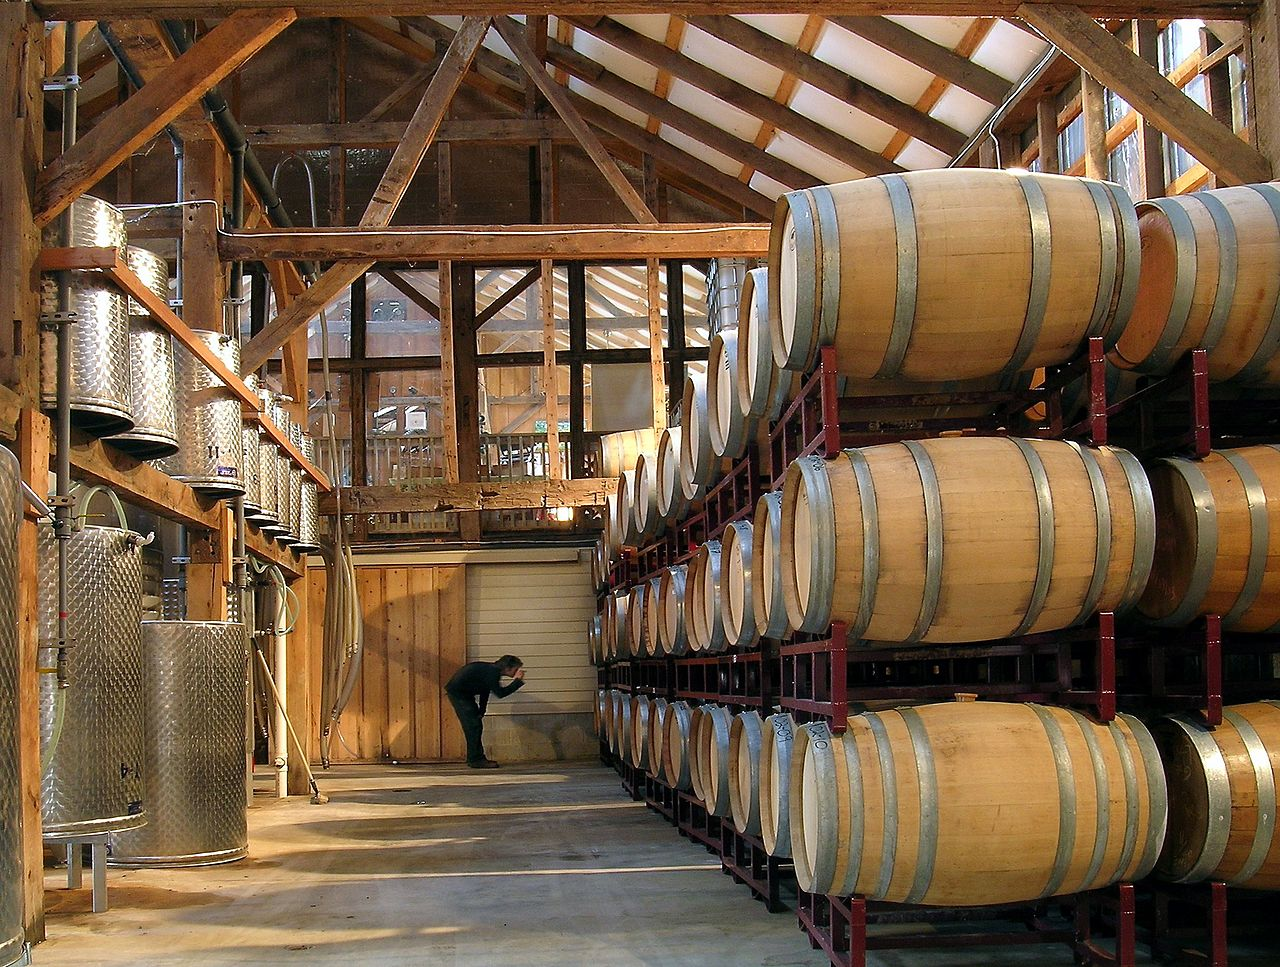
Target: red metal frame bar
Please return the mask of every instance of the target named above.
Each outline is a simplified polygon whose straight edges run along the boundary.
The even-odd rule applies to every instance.
[[[1228,967],[1227,924],[1228,897],[1226,884],[1219,881],[1182,886],[1157,881],[1153,883],[1154,917],[1150,941],[1153,954],[1164,959],[1172,959],[1192,954],[1197,962],[1209,967]],[[1185,916],[1183,911],[1199,911],[1201,919]]]
[[[738,832],[730,821],[721,822],[721,858],[722,870],[737,882],[747,886],[754,897],[762,902],[770,913],[784,912],[787,908],[780,897],[783,882],[793,879],[794,874],[790,865],[768,854],[761,840]]]
[[[1105,890],[1079,895],[1076,899],[1076,937],[1073,947],[1078,963],[1099,967],[1133,967],[1136,963],[1136,900],[1133,883],[1119,883],[1116,887]],[[1115,942],[1113,951],[1100,946],[1094,938],[1094,915],[1097,911],[1108,913],[1114,918]]]

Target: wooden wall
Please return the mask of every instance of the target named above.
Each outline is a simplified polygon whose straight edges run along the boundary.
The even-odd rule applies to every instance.
[[[443,692],[443,685],[466,660],[466,567],[462,565],[413,565],[356,567],[357,584],[364,617],[365,650],[359,682],[341,720],[341,733],[349,750],[335,738],[330,747],[333,762],[426,761],[462,761],[465,757],[465,744],[457,719]],[[312,707],[320,710],[322,633],[325,598],[324,570],[311,568],[307,576],[310,646],[313,657]],[[313,760],[319,758],[315,725],[308,728]]]

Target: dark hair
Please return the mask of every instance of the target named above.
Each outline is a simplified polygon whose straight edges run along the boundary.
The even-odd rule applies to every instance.
[[[496,663],[501,670],[512,672],[522,667],[523,663],[521,659],[512,655],[503,655]]]

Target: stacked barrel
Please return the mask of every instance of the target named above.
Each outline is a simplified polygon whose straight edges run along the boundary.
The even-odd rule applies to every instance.
[[[1141,639],[1215,615],[1229,632],[1260,634],[1280,631],[1280,449],[1270,443],[1213,452],[1199,461],[1029,434],[1020,416],[993,433],[983,395],[1025,391],[1037,370],[1067,365],[1099,339],[1113,369],[1158,380],[1198,347],[1207,351],[1210,382],[1263,393],[1280,379],[1280,190],[1263,184],[1135,204],[1119,186],[1088,179],[986,170],[946,170],[893,175],[784,194],[774,217],[768,266],[748,271],[739,291],[737,325],[714,334],[707,374],[688,376],[679,392],[681,423],[653,434],[620,475],[594,572],[604,607],[591,632],[602,675],[602,735],[629,767],[730,825],[776,860],[790,858],[802,893],[950,907],[1031,902],[1154,877],[1185,883],[1215,880],[1267,890],[1280,881],[1275,771],[1280,765],[1280,704],[1266,700],[1224,709],[1221,722],[1190,709],[1171,715],[1154,694],[1119,713],[1016,701],[937,702],[920,696],[837,711],[833,695],[800,695],[785,653],[885,649],[898,653],[1052,640],[1117,615],[1124,633]],[[790,405],[820,362],[840,398],[877,401],[855,423],[909,428],[871,445],[777,461]],[[718,495],[741,475],[764,492],[724,514]],[[727,682],[753,659],[763,671],[752,695]],[[711,662],[717,671],[697,679],[680,669]],[[939,412],[953,433],[929,432]]]

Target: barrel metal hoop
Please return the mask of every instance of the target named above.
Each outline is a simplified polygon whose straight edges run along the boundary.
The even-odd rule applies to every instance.
[[[1054,863],[1045,888],[1040,894],[1041,898],[1056,896],[1060,890],[1073,858],[1076,832],[1077,812],[1074,774],[1070,751],[1060,726],[1050,710],[1032,703],[1030,707],[1043,725],[1053,756],[1059,792],[1059,834]]]
[[[1168,813],[1168,796],[1164,770],[1157,746],[1150,732],[1144,723],[1130,715],[1121,712],[1118,717],[1127,725],[1140,750],[1146,776],[1149,808],[1147,836],[1140,862],[1133,875],[1133,881],[1145,878],[1155,866],[1165,839]]]
[[[894,220],[896,236],[896,282],[897,286],[893,322],[888,345],[882,362],[875,376],[889,378],[898,376],[910,343],[915,318],[918,289],[919,255],[913,203],[908,185],[901,175],[883,175],[880,180],[886,188]]]
[[[901,708],[898,712],[905,724],[911,739],[915,762],[919,799],[919,842],[913,882],[904,903],[920,903],[928,892],[933,877],[939,836],[938,793],[934,757],[928,733],[918,712],[912,708]]]
[[[788,624],[782,577],[780,573],[774,573],[772,577],[772,593],[770,597],[768,612],[770,619],[768,626],[760,631],[763,637],[778,639],[787,632]],[[782,494],[777,491],[771,491],[762,498],[766,505],[769,531],[780,537],[781,530]],[[781,554],[773,554],[775,571],[780,572],[781,564]],[[764,548],[761,548],[761,558],[763,563]]]
[[[1168,220],[1173,233],[1175,248],[1176,272],[1173,298],[1167,319],[1160,338],[1146,360],[1137,367],[1142,372],[1163,372],[1176,361],[1178,344],[1184,335],[1190,316],[1196,281],[1197,249],[1193,225],[1181,201],[1168,199],[1157,199],[1138,203],[1138,208],[1152,207],[1161,210]]]
[[[1245,746],[1254,770],[1258,793],[1257,826],[1253,843],[1242,869],[1227,882],[1231,885],[1243,885],[1257,874],[1269,854],[1276,825],[1276,811],[1277,803],[1275,778],[1267,748],[1250,722],[1243,716],[1229,709],[1223,709],[1223,718],[1236,728]]]
[[[1211,354],[1220,340],[1234,301],[1238,264],[1238,242],[1233,219],[1219,198],[1208,192],[1200,192],[1194,196],[1207,210],[1215,226],[1218,238],[1218,275],[1215,295],[1206,330],[1199,344]]]
[[[708,556],[707,568],[708,574],[703,578],[715,590],[709,596],[705,595],[699,605],[704,607],[704,617],[710,617],[707,623],[708,639],[705,650],[712,652],[723,651],[727,646],[727,641],[724,624],[719,591],[722,568],[722,543],[718,541],[707,541],[702,545]],[[705,614],[708,606],[711,615]]]
[[[1107,182],[1106,186],[1113,202],[1113,210],[1117,215],[1120,224],[1123,248],[1122,266],[1110,324],[1103,334],[1105,348],[1109,351],[1114,347],[1130,318],[1136,303],[1139,285],[1141,261],[1141,241],[1136,207],[1128,192],[1118,184]]]
[[[925,447],[916,441],[905,441],[903,445],[913,457],[921,483],[924,503],[926,531],[926,565],[921,607],[914,627],[905,640],[905,644],[917,643],[926,635],[933,621],[940,598],[943,570],[943,527],[942,510],[935,467]]]
[[[1136,771],[1131,752],[1121,729],[1113,723],[1107,728],[1115,743],[1122,768],[1125,796],[1125,821],[1124,840],[1113,878],[1117,880],[1124,878],[1125,872],[1131,863],[1136,845],[1139,815],[1138,788]]]
[[[1208,827],[1201,853],[1189,871],[1175,882],[1185,883],[1198,882],[1210,876],[1221,863],[1228,845],[1231,821],[1231,797],[1229,775],[1224,757],[1210,730],[1200,722],[1187,716],[1169,716],[1189,737],[1200,759],[1206,779],[1208,798]]]
[[[856,639],[862,636],[872,620],[878,586],[880,550],[878,506],[873,477],[869,463],[864,453],[857,449],[845,450],[858,485],[861,515],[863,526],[863,553],[862,578],[857,616],[848,629],[850,638]]]
[[[675,637],[671,643],[671,653],[675,655],[682,655],[688,652],[688,636],[686,624],[685,604],[688,565],[676,565],[669,568],[673,590],[672,597],[675,601],[676,613],[676,632]]]
[[[1014,637],[1025,635],[1040,617],[1050,588],[1055,558],[1055,529],[1053,495],[1042,459],[1031,443],[1020,438],[1010,437],[1010,441],[1017,447],[1024,459],[1032,481],[1036,498],[1038,521],[1038,553],[1036,577],[1026,611],[1022,620],[1010,634]]]
[[[809,191],[800,190],[788,193],[782,197],[788,207],[796,239],[795,322],[789,354],[784,351],[782,339],[774,341],[774,362],[777,367],[784,368],[794,360],[797,369],[806,369],[816,355],[816,306],[817,284],[805,284],[815,280],[815,275],[819,271],[817,230]],[[781,306],[781,279],[770,281],[770,319],[771,329],[774,302]],[[785,242],[782,232],[778,232],[780,248]],[[808,266],[800,264],[805,256],[812,262]],[[781,312],[777,322],[781,329]]]
[[[835,507],[825,461],[821,456],[814,454],[796,461],[806,496],[806,505],[817,526],[810,526],[809,563],[809,584],[807,600],[800,602],[804,612],[800,629],[817,634],[830,626],[834,594],[835,558]],[[794,576],[787,576],[786,580],[791,581]]]
[[[1042,188],[1034,174],[1014,175],[1023,194],[1027,206],[1031,246],[1031,262],[1027,304],[1022,327],[1017,343],[1001,375],[1007,377],[1022,370],[1035,347],[1042,332],[1048,300],[1052,273],[1052,234],[1047,205]]]
[[[1191,493],[1196,519],[1196,557],[1187,589],[1179,606],[1167,616],[1157,621],[1160,625],[1179,626],[1189,623],[1198,613],[1211,585],[1218,550],[1219,534],[1214,496],[1205,476],[1194,461],[1177,458],[1167,458],[1161,462],[1170,466],[1183,478]]]
[[[821,310],[817,327],[817,346],[833,344],[838,323],[841,288],[839,222],[834,200],[829,187],[821,185],[810,189],[812,202],[817,218],[817,234],[819,250]]]
[[[752,541],[753,529],[751,522],[741,520],[730,523],[725,532],[724,543],[728,544],[730,534],[739,551],[740,567],[738,571],[742,579],[741,623],[729,644],[742,647],[750,645],[755,637],[755,625],[752,594],[752,583],[754,566]],[[722,558],[721,575],[721,603],[728,602],[729,596],[723,591],[732,569],[725,567]],[[725,624],[725,635],[727,640],[731,629]]]
[[[1080,729],[1087,747],[1093,773],[1096,796],[1095,810],[1096,824],[1095,840],[1088,868],[1082,880],[1072,892],[1084,891],[1094,888],[1107,849],[1111,814],[1110,809],[1110,784],[1106,767],[1092,723],[1084,716],[1074,710],[1069,710]]]
[[[843,883],[838,885],[843,896],[855,893],[860,876],[863,856],[865,828],[865,799],[863,791],[863,779],[857,743],[851,732],[847,731],[841,740],[848,778],[847,782],[849,798],[848,859]]]
[[[1240,477],[1245,491],[1251,526],[1251,542],[1246,574],[1242,589],[1234,605],[1222,618],[1222,625],[1229,628],[1244,615],[1254,603],[1261,589],[1265,573],[1270,540],[1266,493],[1261,481],[1250,464],[1238,451],[1219,451]]]
[[[1261,376],[1280,347],[1280,291],[1278,291],[1271,315],[1261,340],[1248,362],[1236,373],[1230,377],[1232,382],[1252,382]],[[1280,232],[1280,189],[1270,183],[1245,186],[1259,194],[1270,209],[1277,226],[1277,231]]]
[[[817,797],[816,810],[819,838],[814,855],[810,856],[806,848],[798,849],[795,840],[796,822],[790,823],[793,835],[792,852],[793,858],[806,860],[814,886],[812,892],[822,892],[833,879],[835,872],[835,859],[838,848],[838,806],[836,800],[836,782],[818,783],[813,791]],[[809,736],[807,756],[822,760],[828,768],[814,771],[834,773],[834,739],[825,720],[802,725],[802,730]],[[802,767],[793,752],[792,767],[793,773]]]
[[[1089,336],[1101,335],[1110,313],[1117,279],[1117,260],[1118,250],[1114,209],[1111,195],[1102,181],[1085,180],[1083,183],[1095,207],[1098,223],[1100,261],[1099,274],[1094,303],[1087,332]]]
[[[898,809],[895,768],[892,745],[885,726],[877,713],[865,713],[864,717],[874,737],[881,773],[883,812],[883,836],[880,873],[872,898],[883,899],[887,894],[894,872],[898,834]]]
[[[1125,612],[1134,606],[1144,591],[1154,563],[1156,535],[1156,521],[1153,492],[1147,474],[1136,457],[1129,451],[1117,448],[1108,448],[1118,461],[1127,481],[1134,515],[1134,549],[1132,565],[1124,591],[1115,611]]]
[[[1093,573],[1080,610],[1072,622],[1073,626],[1082,623],[1095,613],[1103,590],[1110,563],[1112,537],[1110,500],[1103,475],[1094,452],[1073,441],[1066,442],[1077,451],[1089,480],[1095,512],[1096,541]]]

